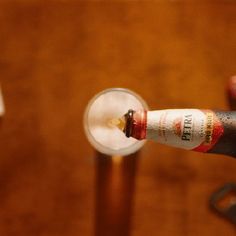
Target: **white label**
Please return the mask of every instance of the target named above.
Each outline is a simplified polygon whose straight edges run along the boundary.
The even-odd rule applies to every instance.
[[[170,110],[165,110],[151,111],[147,113],[147,139],[152,139],[164,144],[167,144],[176,147],[187,149],[193,149],[205,142],[205,126],[207,117],[203,111],[196,109],[168,109]]]

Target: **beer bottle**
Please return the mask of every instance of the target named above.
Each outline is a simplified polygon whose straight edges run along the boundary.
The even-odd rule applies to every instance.
[[[114,122],[125,134],[128,137],[132,137],[139,140],[145,139],[152,140],[175,147],[201,152],[223,154],[236,157],[236,111],[218,111],[194,109],[168,109],[166,110],[158,110],[154,111],[138,110],[139,111],[130,110],[122,117]]]

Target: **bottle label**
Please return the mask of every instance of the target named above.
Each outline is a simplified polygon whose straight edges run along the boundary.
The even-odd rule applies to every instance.
[[[216,144],[218,140],[222,135],[224,131],[221,123],[218,119],[214,112],[209,110],[187,109],[171,109],[165,110],[151,111],[147,113],[147,138],[155,140],[161,143],[190,150],[193,150],[202,152],[206,152],[212,148]]]

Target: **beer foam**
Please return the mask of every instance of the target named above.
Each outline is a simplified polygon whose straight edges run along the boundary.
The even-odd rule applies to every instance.
[[[122,90],[109,90],[101,94],[97,97],[92,102],[88,109],[87,119],[88,131],[91,136],[92,136],[93,140],[101,145],[106,149],[110,150],[111,152],[115,152],[120,150],[129,148],[134,145],[140,142],[133,138],[127,138],[125,135],[118,127],[110,125],[110,121],[115,118],[119,118],[123,116],[129,109],[135,109],[133,110],[143,109],[143,104],[140,99],[133,94],[121,89]]]

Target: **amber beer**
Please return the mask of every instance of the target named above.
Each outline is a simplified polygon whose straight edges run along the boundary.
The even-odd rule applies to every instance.
[[[127,137],[132,137],[139,140],[146,139],[154,140],[161,143],[180,148],[201,152],[223,154],[236,157],[236,111],[218,111],[194,109],[171,109],[167,110],[162,110],[152,111],[138,110],[140,111],[129,110],[120,120],[124,121],[123,131]]]

